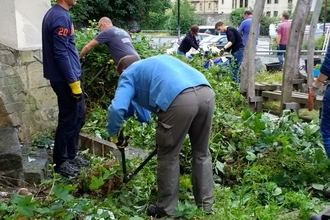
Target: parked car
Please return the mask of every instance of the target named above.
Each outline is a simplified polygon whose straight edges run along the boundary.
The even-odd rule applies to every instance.
[[[216,36],[207,41],[200,44],[201,47],[207,47],[215,45],[218,49],[221,49],[226,45],[227,41],[228,43],[227,36],[223,35],[220,35]]]
[[[215,28],[215,26],[199,26],[199,33],[208,33],[214,35],[219,35],[219,33]]]
[[[208,37],[210,36],[214,36],[214,35],[203,33],[198,33],[198,36],[196,36],[197,43],[200,43],[203,39]],[[180,44],[185,37],[185,35],[183,35],[180,37],[180,41],[178,43],[178,39],[172,40],[171,43],[174,43],[172,44],[177,43],[179,46]]]
[[[228,42],[227,37],[226,35],[219,35],[205,39],[205,41],[200,43],[200,48],[202,48],[204,52],[209,52],[211,51],[213,53],[219,52],[227,43]],[[200,52],[194,49],[191,49],[187,54],[190,52],[190,54],[195,54]]]
[[[179,47],[182,40],[184,39],[185,35],[184,35],[180,37],[180,42],[178,42],[178,39],[173,40],[171,41],[172,45],[171,48],[167,49],[166,52],[167,54],[171,54],[177,52],[178,47]],[[209,37],[213,37],[216,35],[212,35],[203,33],[199,33],[197,37],[196,38],[197,42],[200,44],[203,40],[209,38]]]

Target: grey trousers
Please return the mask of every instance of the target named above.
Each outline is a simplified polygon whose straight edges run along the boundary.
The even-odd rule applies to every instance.
[[[180,93],[172,103],[166,112],[162,112],[158,113],[158,124],[156,132],[156,140],[158,147],[158,152],[157,156],[158,164],[157,173],[158,192],[157,211],[159,215],[165,215],[172,216],[178,203],[179,195],[179,177],[180,173],[179,156],[183,142],[188,133],[192,148],[192,181],[194,198],[197,206],[202,207],[206,212],[210,212],[214,199],[214,187],[212,167],[212,160],[208,146],[210,136],[214,107],[214,92],[210,87],[204,86],[195,87],[187,89]]]

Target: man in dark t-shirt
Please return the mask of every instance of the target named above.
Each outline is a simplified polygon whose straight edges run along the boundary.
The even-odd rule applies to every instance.
[[[126,31],[117,27],[113,26],[112,21],[107,17],[103,17],[98,21],[99,28],[101,32],[82,49],[79,55],[80,59],[84,56],[93,48],[99,44],[104,44],[107,46],[112,57],[115,65],[119,62],[119,60],[125,56],[132,55],[139,56],[134,47],[130,35]],[[151,118],[150,113],[146,110],[138,105],[134,102],[132,102],[128,112],[125,118],[132,116],[136,111],[139,123],[148,122]]]
[[[238,84],[239,80],[238,72],[243,59],[244,51],[244,46],[242,42],[242,38],[239,33],[235,28],[229,26],[225,26],[223,22],[220,21],[215,24],[215,28],[218,32],[222,33],[226,33],[228,41],[226,45],[221,49],[220,53],[221,55],[226,51],[230,51],[233,56],[234,57],[236,66],[233,71],[234,76],[233,80],[234,79]]]
[[[98,24],[101,31],[97,36],[86,45],[84,47],[80,52],[79,57],[81,58],[87,54],[91,49],[99,44],[104,44],[107,46],[115,64],[117,64],[122,57],[129,55],[135,55],[139,56],[134,47],[132,43],[130,35],[124,30],[117,27],[113,26],[112,21],[108,17],[104,17],[99,20]]]

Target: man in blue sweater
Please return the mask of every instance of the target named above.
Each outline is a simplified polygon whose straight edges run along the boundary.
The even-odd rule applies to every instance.
[[[159,55],[142,60],[138,56],[124,56],[119,62],[117,67],[117,71],[120,76],[114,99],[108,109],[108,115],[107,130],[113,141],[118,147],[122,147],[124,140],[118,140],[121,126],[131,100],[143,107],[156,114],[158,118],[158,124],[156,132],[156,143],[158,146],[157,161],[158,159],[157,177],[158,189],[158,200],[156,206],[152,205],[148,208],[148,215],[159,217],[173,216],[179,197],[179,177],[180,173],[179,164],[179,156],[182,145],[187,134],[189,134],[192,150],[193,159],[192,162],[192,178],[194,199],[197,205],[202,208],[209,215],[212,211],[212,206],[214,199],[214,186],[210,151],[208,146],[214,109],[214,92],[206,79],[202,73],[173,57],[166,55]]]
[[[53,152],[53,161],[55,165],[55,172],[65,176],[74,176],[80,173],[80,167],[88,166],[88,161],[77,156],[77,149],[79,134],[81,129],[85,122],[85,113],[83,89],[82,85],[79,79],[81,75],[81,68],[74,38],[74,27],[69,12],[70,7],[76,3],[76,0],[57,0],[57,2],[45,15],[42,24],[42,37],[43,65],[44,77],[49,80],[52,87],[57,96],[58,106],[59,111],[58,116],[58,124],[55,136],[55,144]]]
[[[246,46],[247,40],[249,35],[250,29],[252,22],[252,12],[249,10],[245,10],[243,14],[243,17],[244,19],[240,25],[238,29],[239,34],[240,33],[243,33],[242,40],[243,45]],[[260,26],[259,24],[257,32],[258,30],[256,41],[256,46],[258,43],[258,38],[260,30]]]

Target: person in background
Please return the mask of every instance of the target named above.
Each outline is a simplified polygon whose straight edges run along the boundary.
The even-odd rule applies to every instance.
[[[80,81],[81,69],[78,52],[76,48],[74,36],[74,29],[69,10],[77,2],[72,0],[57,0],[55,5],[48,10],[43,19],[42,26],[42,39],[43,65],[44,77],[50,81],[50,85],[57,96],[58,106],[59,111],[58,116],[58,123],[55,136],[55,140],[53,154],[53,161],[55,165],[55,172],[67,177],[75,176],[80,173],[80,168],[88,166],[89,162],[77,156],[79,133],[85,122],[85,108],[83,87]]]
[[[244,19],[240,25],[238,29],[239,34],[240,33],[243,33],[242,42],[244,46],[246,46],[247,40],[250,32],[250,28],[252,23],[252,12],[249,10],[245,10],[243,14],[243,17]],[[259,24],[256,36],[256,45],[258,45],[258,38],[260,30],[260,24]]]
[[[322,107],[320,110],[320,131],[322,138],[323,144],[328,158],[330,161],[330,88],[328,84],[324,93],[322,103]],[[328,44],[327,51],[318,76],[315,80],[313,84],[314,92],[314,94],[315,98],[318,93],[319,89],[325,82],[325,81],[329,79],[330,75],[330,44]]]
[[[105,44],[108,48],[111,55],[114,61],[115,66],[121,58],[128,55],[132,55],[139,56],[132,43],[130,35],[124,30],[114,26],[111,20],[107,17],[103,17],[98,21],[98,25],[101,32],[96,37],[83,47],[80,53],[79,57],[81,58],[85,56],[90,50],[99,44]],[[148,122],[151,118],[150,113],[136,104],[135,102],[130,103],[132,104],[130,110],[127,115],[127,118],[131,116],[136,112],[138,117],[138,121],[141,123]]]
[[[291,24],[291,23],[289,20],[290,15],[287,12],[283,12],[281,17],[281,21],[283,21],[278,25],[277,30],[277,37],[276,41],[278,46],[277,47],[278,50],[286,50],[286,47],[288,42]],[[278,59],[281,64],[283,64],[284,61],[283,56],[284,53],[282,52],[278,52],[277,55],[278,55]]]
[[[196,39],[196,36],[198,36],[199,27],[196,25],[192,25],[189,31],[185,36],[180,45],[178,49],[178,54],[184,55],[185,56],[188,51],[192,48],[198,50],[199,46]]]
[[[220,56],[224,56],[223,55],[225,51],[230,51],[234,59],[235,65],[235,66],[233,70],[233,80],[237,83],[239,83],[239,77],[238,75],[240,66],[242,62],[244,53],[244,46],[242,42],[242,38],[239,33],[235,28],[228,26],[224,26],[226,25],[222,22],[220,21],[215,24],[215,28],[218,32],[222,33],[226,33],[228,41],[224,47],[220,50]]]
[[[173,216],[179,197],[179,186],[180,166],[179,159],[182,146],[188,133],[192,150],[192,174],[193,194],[196,205],[202,208],[206,214],[212,214],[212,207],[214,200],[214,186],[211,155],[208,147],[214,109],[215,95],[213,90],[203,74],[176,58],[166,55],[158,55],[140,61],[137,56],[126,56],[119,61],[117,71],[120,76],[115,96],[108,109],[108,115],[107,130],[113,141],[118,147],[122,146],[125,140],[118,140],[122,133],[121,128],[123,117],[129,105],[129,100],[133,100],[140,105],[157,115],[156,143],[158,147],[157,156],[158,166],[157,170],[158,198],[156,205],[150,205],[147,211],[149,216],[160,218]]]

